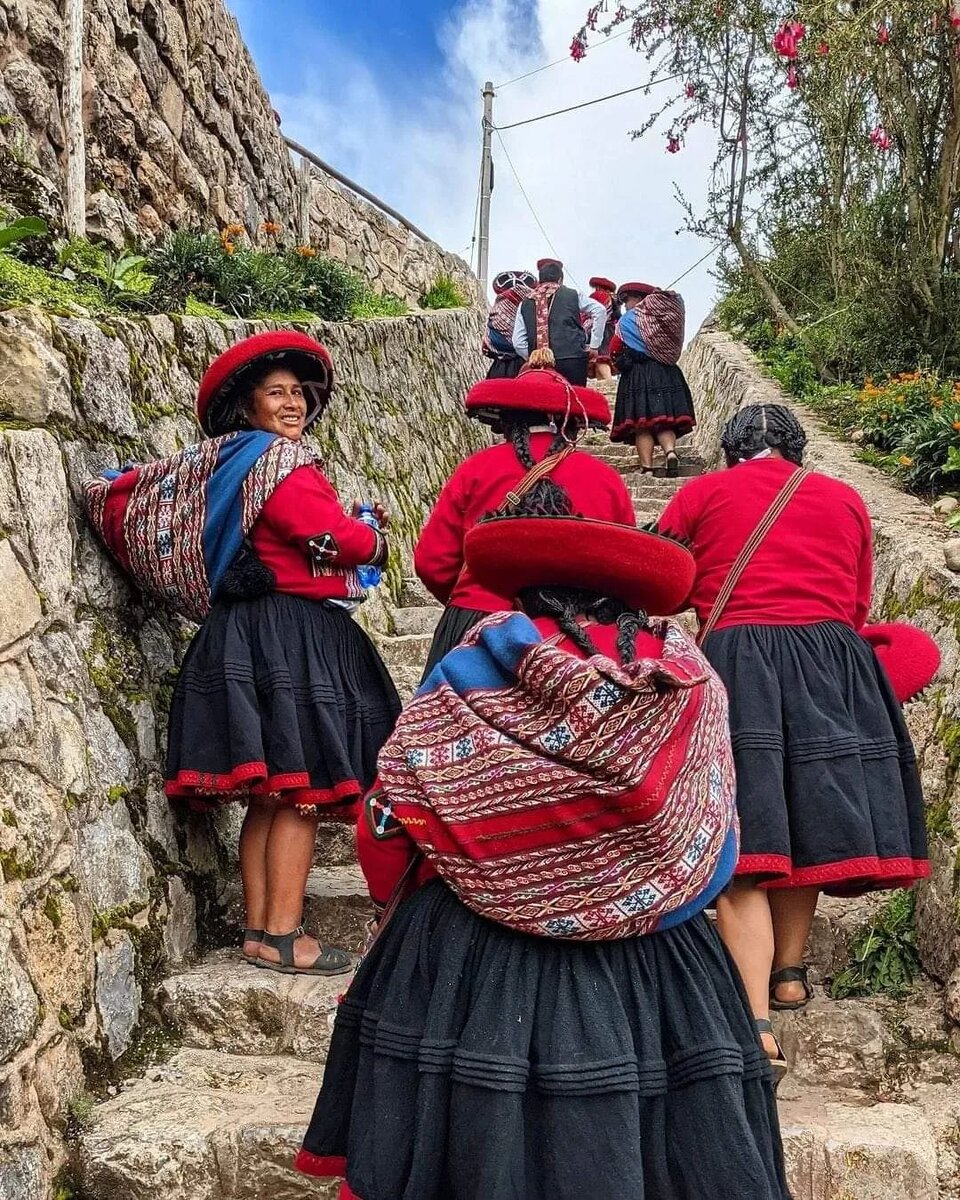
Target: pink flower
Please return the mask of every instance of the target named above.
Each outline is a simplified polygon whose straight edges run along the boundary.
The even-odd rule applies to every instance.
[[[787,73],[787,77],[786,81],[788,89],[795,90],[800,86],[800,80],[795,66],[791,63]]]
[[[672,134],[668,136],[666,149],[668,153],[675,154],[679,152],[681,148],[680,140],[674,135]]]
[[[960,3],[955,2],[950,5],[949,16],[950,24],[955,28],[960,28]]]
[[[820,41],[817,46],[817,54],[822,57],[826,57],[830,52],[830,48],[828,43],[824,41]]]
[[[776,53],[788,59],[794,60],[797,56],[799,44],[806,35],[806,26],[800,22],[793,21],[785,23],[776,33],[773,40],[773,47]]]
[[[587,50],[587,46],[583,38],[578,35],[574,37],[570,47],[570,55],[575,62],[579,62],[586,56]]]
[[[692,83],[687,83],[685,87],[685,94],[686,98],[691,99],[696,95],[696,86]]]
[[[884,23],[878,27],[877,34],[877,40],[879,44],[884,45],[888,44],[890,40],[890,31],[888,26]]]
[[[879,150],[884,152],[889,150],[892,144],[892,139],[888,133],[882,125],[877,125],[869,135],[870,142]]]

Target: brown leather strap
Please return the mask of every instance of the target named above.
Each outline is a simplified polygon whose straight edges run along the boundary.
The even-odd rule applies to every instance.
[[[509,490],[496,511],[500,515],[504,514],[509,508],[517,506],[522,498],[541,480],[548,476],[575,451],[575,445],[568,444],[552,454],[546,456],[543,460],[528,471],[515,487]]]
[[[701,628],[697,638],[698,644],[702,643],[715,628],[727,605],[735,588],[748,564],[796,492],[810,472],[804,468],[799,468],[792,474],[765,513],[736,558],[718,594],[707,620]]]

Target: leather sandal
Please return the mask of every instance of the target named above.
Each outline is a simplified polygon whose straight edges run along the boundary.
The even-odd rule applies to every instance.
[[[265,931],[262,929],[255,929],[248,927],[243,929],[243,945],[250,941],[261,943],[264,937]],[[258,963],[258,954],[249,954],[241,950],[242,956],[248,963]]]
[[[773,1037],[776,1048],[776,1055],[767,1054],[773,1074],[774,1089],[776,1089],[790,1068],[782,1048],[773,1030],[772,1022],[765,1018],[757,1018],[755,1023],[758,1034],[768,1034]]]
[[[305,929],[301,926],[287,934],[277,935],[265,932],[261,944],[276,950],[281,954],[279,962],[268,961],[261,957],[257,959],[257,966],[286,974],[293,974],[323,976],[333,976],[347,973],[352,967],[352,957],[343,950],[330,946],[320,946],[320,951],[313,963],[302,968],[295,964],[294,944],[298,938],[305,935]]]
[[[680,467],[678,455],[672,451],[665,454],[665,475],[672,478],[678,476]]]
[[[793,1011],[801,1009],[813,998],[814,992],[808,980],[808,968],[804,965],[793,967],[784,967],[773,972],[770,977],[769,995],[770,1007],[776,1011]],[[802,984],[805,994],[803,1000],[789,1001],[779,1000],[776,995],[776,990],[779,985],[793,982],[798,982]]]

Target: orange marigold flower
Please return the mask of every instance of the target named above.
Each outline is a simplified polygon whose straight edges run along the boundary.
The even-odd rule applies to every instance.
[[[232,223],[227,226],[221,235],[229,240],[231,238],[245,233],[245,229],[242,224]]]
[[[905,455],[901,455],[898,460],[899,465],[903,467],[909,467],[913,465],[914,461],[910,456]]]
[[[223,249],[227,255],[234,255],[236,247],[235,244],[231,241],[224,239],[222,243]]]
[[[262,232],[270,236],[278,236],[281,232],[281,227],[278,223],[271,221],[264,221],[260,227]]]
[[[954,431],[960,431],[960,420],[955,420],[957,421],[952,422],[952,427]]]
[[[312,258],[317,256],[317,251],[314,247],[307,245],[301,245],[296,247],[296,253],[303,258]]]

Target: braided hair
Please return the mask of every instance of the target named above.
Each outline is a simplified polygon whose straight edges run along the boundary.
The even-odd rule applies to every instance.
[[[807,438],[805,431],[789,408],[778,404],[753,404],[740,409],[728,422],[721,435],[721,443],[728,466],[750,459],[766,450],[778,450],[786,460],[801,466]]]
[[[530,506],[524,515],[555,516],[573,516],[573,507],[569,496],[563,488],[551,478],[547,477],[537,482],[524,499],[524,503]],[[505,440],[511,443],[521,465],[527,470],[531,470],[537,465],[532,455],[530,444],[530,427],[542,423],[543,417],[535,413],[512,412],[503,416],[501,427]],[[564,430],[556,432],[548,450],[548,454],[556,453],[568,443]]]

